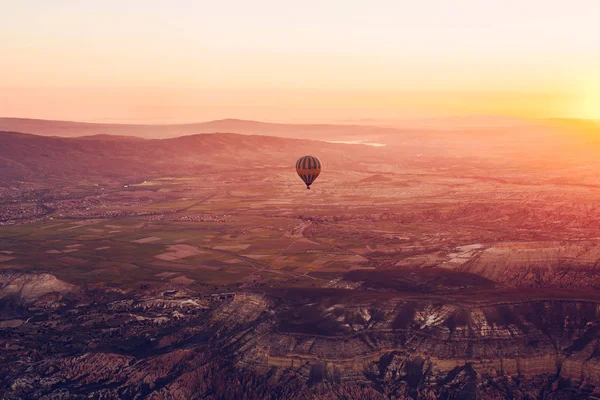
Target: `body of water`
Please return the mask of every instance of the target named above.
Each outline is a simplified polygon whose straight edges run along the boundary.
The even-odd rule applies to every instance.
[[[371,146],[376,147],[381,147],[386,146],[386,144],[373,142],[368,142],[360,140],[356,140],[354,141],[326,141],[329,143],[348,144],[358,144]]]

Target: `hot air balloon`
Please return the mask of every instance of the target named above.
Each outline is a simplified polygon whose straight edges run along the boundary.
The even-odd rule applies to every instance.
[[[316,157],[310,156],[303,156],[298,159],[296,165],[296,170],[298,174],[307,186],[307,189],[310,189],[310,186],[318,176],[321,170],[321,163]]]

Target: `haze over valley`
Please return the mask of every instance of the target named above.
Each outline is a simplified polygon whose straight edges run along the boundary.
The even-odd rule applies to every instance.
[[[30,127],[27,133],[1,131],[0,280],[2,343],[0,374],[6,398],[39,398],[44,396],[126,398],[191,398],[208,395],[213,398],[262,398],[268,394],[283,398],[434,398],[507,397],[584,398],[596,392],[598,374],[596,358],[600,270],[597,142],[589,129],[531,120],[512,127],[390,128],[339,125],[313,126],[227,121],[189,126],[222,126],[224,131],[158,139],[143,138],[171,136],[172,127],[86,124],[2,119],[1,128]],[[306,153],[319,157],[324,170],[308,191],[294,172],[295,160]],[[332,143],[357,138],[386,146]]]

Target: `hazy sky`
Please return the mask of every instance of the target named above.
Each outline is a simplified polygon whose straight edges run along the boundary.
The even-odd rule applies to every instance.
[[[427,115],[503,114],[532,117],[571,116],[600,119],[600,4],[597,0],[408,0],[308,0],[298,1],[264,0],[175,1],[137,0],[0,0],[0,115],[85,120],[172,122],[204,120],[229,117],[281,121],[335,121],[367,118],[388,119]]]

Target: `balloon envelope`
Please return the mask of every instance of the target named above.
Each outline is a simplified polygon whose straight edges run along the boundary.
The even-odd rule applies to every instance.
[[[321,170],[321,163],[316,157],[310,156],[303,156],[298,159],[296,165],[296,170],[301,179],[303,180],[307,187],[307,189],[310,189],[310,186],[318,176]]]

